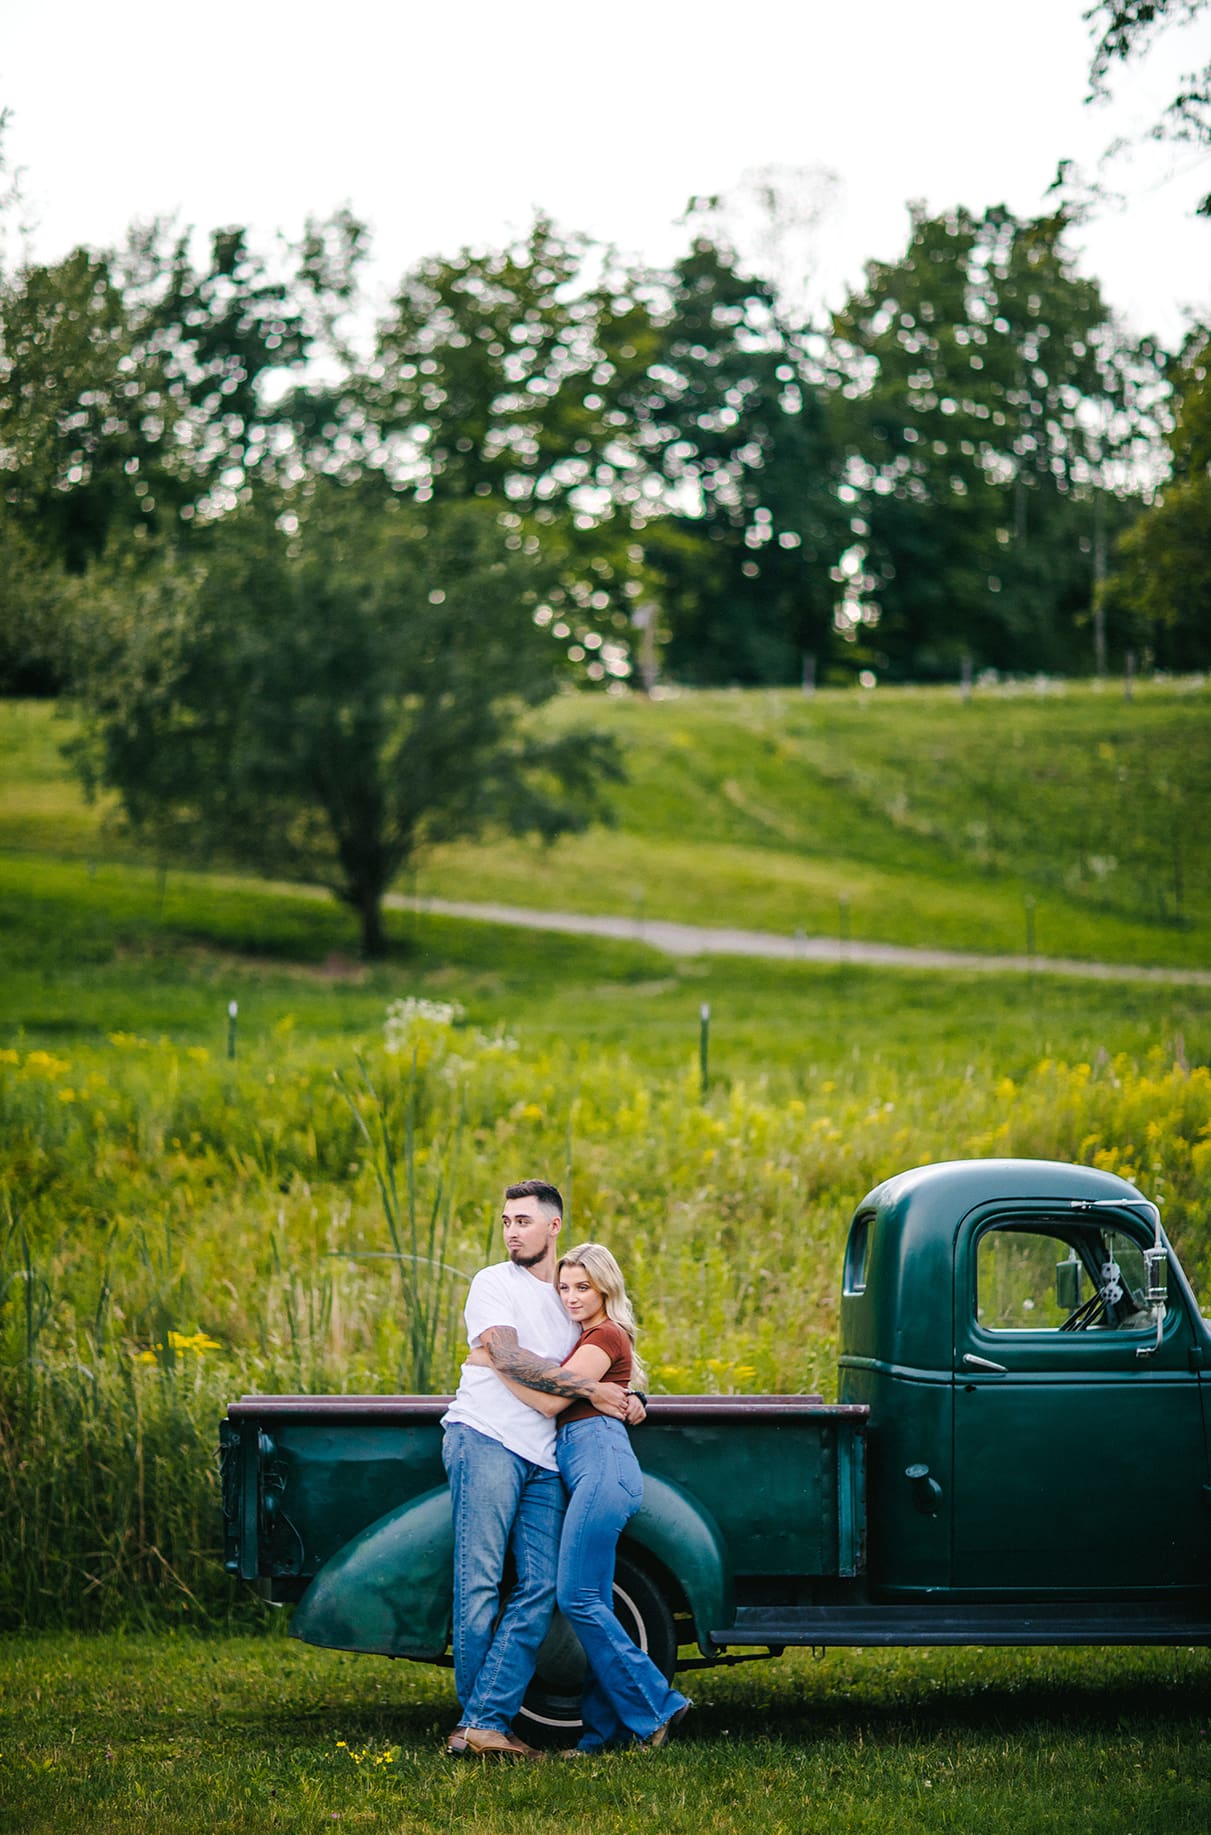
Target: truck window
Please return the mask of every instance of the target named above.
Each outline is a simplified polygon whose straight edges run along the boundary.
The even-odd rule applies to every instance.
[[[1045,1227],[993,1227],[980,1236],[977,1254],[977,1320],[988,1331],[1052,1331],[1086,1329],[1146,1330],[1152,1322],[1143,1299],[1146,1282],[1141,1244],[1123,1231],[1107,1228],[1050,1230]]]
[[[863,1213],[854,1219],[848,1239],[843,1275],[843,1292],[848,1295],[859,1295],[865,1291],[872,1218],[868,1213]]]

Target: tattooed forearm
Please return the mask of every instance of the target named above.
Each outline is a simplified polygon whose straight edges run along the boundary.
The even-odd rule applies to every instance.
[[[597,1380],[562,1368],[555,1360],[545,1359],[519,1345],[513,1328],[502,1328],[493,1333],[487,1345],[494,1367],[520,1384],[537,1392],[557,1397],[591,1397],[598,1388]]]

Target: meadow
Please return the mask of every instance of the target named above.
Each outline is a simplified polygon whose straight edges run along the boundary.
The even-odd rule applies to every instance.
[[[569,697],[542,710],[543,725],[610,732],[623,748],[628,780],[611,792],[616,822],[550,848],[498,839],[437,849],[421,859],[399,889],[437,896],[509,902],[834,936],[843,925],[855,939],[1000,952],[1022,950],[1029,929],[1040,954],[1170,966],[1207,966],[1206,927],[1211,920],[1211,845],[1200,817],[1211,803],[1211,685],[1202,677],[1139,683],[1128,701],[1117,684],[1041,682],[980,686],[966,702],[951,688],[822,692],[810,698],[786,692],[696,692],[655,700]],[[99,807],[85,806],[59,749],[75,730],[70,715],[39,703],[0,703],[0,848],[92,861],[138,858]]]
[[[456,1823],[697,1827],[754,1828],[1205,1828],[1208,1676],[1205,1653],[859,1653],[702,1677],[700,1732],[657,1773],[604,1764],[583,1806],[556,1779],[455,1775],[425,1753],[449,1709],[442,1675],[303,1652],[265,1632],[264,1609],[220,1571],[214,1447],[224,1403],[245,1389],[444,1390],[455,1378],[463,1278],[492,1254],[502,1184],[539,1169],[567,1187],[572,1231],[623,1244],[656,1389],[833,1391],[839,1253],[852,1207],[879,1178],[924,1160],[995,1152],[1078,1159],[1126,1173],[1157,1199],[1197,1289],[1211,1289],[1211,991],[1201,988],[661,957],[646,949],[392,912],[385,960],[356,961],[351,920],[333,902],[241,877],[146,861],[79,798],[57,749],[70,724],[22,704],[0,707],[0,1536],[0,1629],[2,1703],[19,1727],[0,1757],[0,1827],[57,1828],[83,1802],[95,1827],[452,1826]],[[1142,688],[1129,706],[1108,691],[990,697],[722,696],[558,709],[558,718],[614,720],[634,743],[617,827],[543,854],[500,842],[440,854],[421,869],[421,891],[792,929],[837,924],[883,940],[1015,949],[1029,908],[1042,950],[1132,964],[1205,966],[1211,874],[1195,806],[1208,806],[1207,691],[1185,684]],[[707,1085],[697,1055],[701,1002],[713,1015]]]

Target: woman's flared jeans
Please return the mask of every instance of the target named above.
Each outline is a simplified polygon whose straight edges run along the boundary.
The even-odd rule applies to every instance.
[[[647,1738],[685,1704],[686,1698],[670,1687],[660,1670],[626,1633],[613,1611],[612,1596],[617,1539],[642,1502],[642,1476],[622,1422],[601,1415],[562,1426],[557,1435],[556,1458],[570,1497],[559,1548],[557,1603],[579,1638],[589,1664],[581,1710],[585,1729],[580,1748],[593,1751],[608,1743]]]

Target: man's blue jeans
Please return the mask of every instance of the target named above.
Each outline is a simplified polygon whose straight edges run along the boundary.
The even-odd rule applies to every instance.
[[[642,1501],[642,1476],[622,1421],[599,1415],[572,1423],[558,1431],[556,1457],[570,1496],[559,1555],[557,1603],[582,1644],[588,1666],[582,1702],[583,1735],[579,1743],[584,1751],[646,1738],[687,1704],[684,1696],[672,1688],[650,1657],[631,1640],[614,1614],[612,1602],[616,1547],[621,1531]]]
[[[454,1422],[444,1430],[443,1458],[452,1494],[455,1544],[453,1646],[455,1678],[463,1725],[507,1732],[518,1712],[554,1612],[559,1542],[566,1499],[559,1474],[526,1460],[463,1423]],[[506,1550],[512,1554],[517,1579],[496,1627]]]

